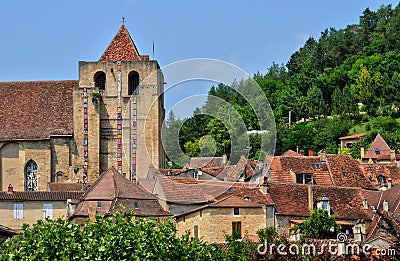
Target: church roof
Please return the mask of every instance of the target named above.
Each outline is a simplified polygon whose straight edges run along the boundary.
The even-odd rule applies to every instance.
[[[5,141],[22,139],[27,140],[41,140],[48,139],[53,135],[73,135],[73,87],[78,85],[78,81],[72,80],[65,80],[63,81],[35,81],[13,82],[0,82],[0,141]]]
[[[102,55],[99,60],[100,62],[111,61],[136,61],[149,60],[149,55],[140,55],[129,33],[124,25],[122,25],[117,33],[114,37],[109,45],[105,51]]]

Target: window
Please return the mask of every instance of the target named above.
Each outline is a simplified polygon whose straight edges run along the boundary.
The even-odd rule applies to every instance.
[[[23,204],[14,204],[14,219],[23,219]]]
[[[133,71],[129,73],[128,78],[128,95],[133,95],[131,94],[138,95],[139,93],[137,88],[139,84],[139,76],[138,72],[134,71]]]
[[[134,208],[137,209],[139,208],[139,202],[135,201],[134,204]]]
[[[43,204],[43,217],[44,219],[48,218],[52,219],[53,217],[53,204]]]
[[[240,214],[239,209],[240,208],[234,208],[233,215],[238,216]]]
[[[196,179],[198,179],[198,173],[196,170],[193,174],[193,178]]]
[[[322,207],[323,209],[328,211],[328,207],[329,205],[328,201],[322,201]]]
[[[374,148],[374,150],[376,155],[380,155],[380,149],[378,148]]]
[[[307,184],[311,182],[312,182],[312,174],[296,174],[296,183],[299,184]]]
[[[28,191],[37,191],[37,164],[32,160],[31,160],[26,164],[25,171],[25,190]]]
[[[240,221],[238,222],[232,222],[232,234],[237,233],[238,233],[238,234],[241,238],[241,223]]]
[[[98,87],[100,89],[105,89],[106,81],[106,74],[104,72],[100,71],[98,72],[94,75],[95,88],[96,87]]]
[[[379,173],[377,177],[379,184],[380,186],[381,184],[381,186],[385,184],[385,179],[384,174],[383,176],[380,172],[380,175]]]
[[[194,227],[194,238],[199,238],[198,224],[195,224]]]

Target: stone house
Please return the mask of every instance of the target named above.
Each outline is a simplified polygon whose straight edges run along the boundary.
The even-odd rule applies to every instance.
[[[55,219],[59,217],[65,219],[67,218],[67,202],[81,197],[83,193],[81,192],[59,192],[37,191],[14,191],[12,186],[9,186],[8,191],[0,192],[0,221],[1,225],[14,229],[21,229],[23,224],[27,224],[32,225],[38,221],[36,220],[43,220],[47,218]]]
[[[219,243],[225,242],[225,234],[231,235],[235,230],[241,237],[248,236],[257,236],[256,232],[266,226],[265,219],[265,207],[260,204],[246,200],[232,194],[222,199],[181,214],[175,215],[177,231],[178,231],[177,236],[182,236],[188,231],[190,231],[191,237],[200,238],[206,242]]]
[[[397,165],[397,163],[400,159],[400,154],[396,154],[395,150],[392,150],[380,134],[378,134],[375,138],[369,149],[365,155],[361,157],[363,163],[374,164],[386,164]]]
[[[115,211],[127,211],[134,210],[136,217],[167,217],[171,215],[160,206],[156,197],[150,194],[137,184],[132,182],[123,176],[115,169],[111,168],[103,173],[90,187],[78,201],[70,202],[68,208],[68,217],[71,222],[83,225],[89,219],[94,220],[94,215],[99,214],[110,216]]]

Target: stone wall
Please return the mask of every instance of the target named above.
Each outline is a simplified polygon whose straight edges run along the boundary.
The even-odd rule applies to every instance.
[[[225,234],[232,234],[232,222],[241,222],[242,237],[246,235],[256,235],[256,232],[260,229],[265,228],[265,213],[262,207],[258,208],[240,208],[240,215],[236,216],[233,215],[233,208],[206,208],[177,218],[176,224],[178,232],[177,235],[179,237],[186,233],[188,229],[193,237],[194,233],[194,226],[197,225],[199,237],[208,242],[214,242],[218,243],[225,242]]]
[[[16,229],[21,229],[23,224],[27,224],[32,225],[38,221],[36,220],[43,220],[43,204],[53,204],[53,219],[60,217],[64,219],[66,218],[66,201],[21,201],[0,201],[0,210],[1,224],[8,227]],[[23,204],[23,219],[14,219],[14,204]]]

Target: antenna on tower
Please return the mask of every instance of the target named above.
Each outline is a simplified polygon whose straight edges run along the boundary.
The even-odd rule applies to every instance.
[[[154,37],[153,39],[152,45],[152,49],[153,61],[154,59],[155,48],[154,41]]]

